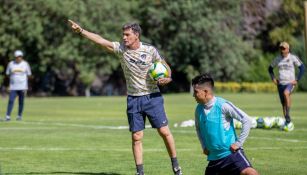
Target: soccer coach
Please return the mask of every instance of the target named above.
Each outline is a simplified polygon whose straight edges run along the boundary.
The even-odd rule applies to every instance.
[[[84,29],[76,23],[70,20],[69,21],[71,27],[75,32],[99,45],[103,48],[114,53],[119,57],[126,81],[127,89],[127,113],[130,130],[132,134],[132,147],[136,168],[136,175],[144,175],[143,164],[143,150],[142,145],[143,131],[145,128],[145,120],[147,116],[153,128],[156,128],[159,134],[163,139],[171,160],[173,171],[175,175],[181,175],[182,173],[177,160],[174,137],[173,137],[168,126],[168,122],[164,108],[164,101],[156,82],[149,76],[148,71],[153,62],[158,61],[162,61],[167,65],[155,47],[140,41],[141,29],[138,24],[134,23],[125,24],[122,29],[123,30],[122,43],[109,41],[94,33],[88,31]],[[158,84],[163,86],[171,82],[171,77],[166,78],[162,78],[158,80]]]

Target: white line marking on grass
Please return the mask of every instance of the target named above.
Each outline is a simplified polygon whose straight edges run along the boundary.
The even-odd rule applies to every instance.
[[[290,147],[292,148],[286,147],[249,147],[245,149],[248,150],[303,150],[307,149],[307,147]]]
[[[260,137],[250,136],[246,139],[257,140],[266,140],[273,141],[271,140],[280,141],[286,142],[297,143],[307,143],[307,140],[290,139],[277,138],[271,137]],[[195,133],[196,135],[196,131],[182,130],[173,130],[172,133]],[[282,132],[281,130],[280,132]]]
[[[307,132],[307,129],[305,128],[300,128],[298,129],[293,129],[296,131],[302,131]]]
[[[65,123],[57,123],[59,122],[55,123],[39,122],[21,122],[21,124],[25,124],[42,125],[49,125],[56,126],[73,127],[89,128],[94,129],[111,129],[118,130],[125,129],[129,129],[129,126],[111,126],[95,125],[87,125],[81,124]],[[144,126],[147,128],[151,128],[151,126],[149,125]]]
[[[49,125],[56,126],[73,127],[89,128],[94,129],[129,129],[129,127],[127,126],[110,126],[94,125],[86,125],[80,124],[64,123],[55,123],[39,122],[22,122],[19,124],[25,124],[42,125]]]
[[[0,147],[0,151],[102,151],[121,152],[131,152],[131,149],[119,148],[78,148],[68,148],[54,147],[46,148],[42,147],[38,148],[26,147]],[[165,149],[158,149],[152,148],[154,149],[145,149],[142,151],[147,152],[164,152],[167,150]],[[176,149],[179,151],[193,151],[193,149]]]
[[[267,140],[271,141],[273,140],[277,141],[290,142],[297,143],[301,142],[305,143],[307,142],[306,140],[290,139],[277,138],[271,137],[259,137],[249,136],[248,139],[263,140]]]
[[[9,128],[8,127],[4,128],[0,128],[0,130],[53,130],[58,128],[54,128],[48,127],[50,128],[44,127],[38,127],[32,128],[18,127],[13,127]]]
[[[79,127],[83,128],[100,129],[113,129],[118,130],[125,129],[129,129],[129,127],[127,126],[108,126],[90,125],[77,124],[67,123],[56,123],[38,122],[20,122],[21,124],[25,124],[44,125],[60,126],[69,127]],[[307,140],[289,139],[278,138],[270,137],[259,137],[249,136],[248,139],[265,140],[273,140],[287,142],[297,143],[301,142],[306,143],[307,141]],[[196,133],[194,130],[173,130],[170,132],[175,133]],[[151,126],[150,125],[146,125],[146,128],[151,128]],[[302,129],[296,129],[299,130],[304,130]],[[281,130],[280,132],[282,132]]]
[[[172,133],[192,133],[196,134],[196,131],[192,130],[193,131],[189,130],[171,130]]]
[[[262,137],[248,136],[247,140],[248,139],[252,139],[263,140],[274,140],[278,141],[293,142],[307,142],[307,140],[290,139],[277,138],[271,137]],[[173,130],[170,132],[175,133],[187,133],[196,134],[196,131],[184,130]],[[307,132],[307,129],[303,129],[301,130],[306,130]],[[284,131],[279,131],[282,132]],[[298,128],[297,130],[299,130]]]

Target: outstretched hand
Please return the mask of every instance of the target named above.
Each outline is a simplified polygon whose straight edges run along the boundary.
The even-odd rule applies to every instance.
[[[83,31],[82,27],[75,22],[71,20],[68,20],[69,24],[70,24],[72,29],[73,29],[73,31],[77,33],[81,33]]]

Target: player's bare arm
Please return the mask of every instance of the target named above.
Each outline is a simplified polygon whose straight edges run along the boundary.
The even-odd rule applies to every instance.
[[[84,29],[79,25],[75,22],[71,20],[68,20],[69,23],[74,32],[78,33],[92,41],[99,45],[108,51],[113,52],[114,50],[113,45],[111,41],[105,39],[99,35],[88,31]]]
[[[166,62],[165,60],[160,61],[167,67],[169,73],[169,77],[164,78],[160,78],[158,81],[158,85],[159,85],[163,86],[171,82],[172,81],[171,74],[171,70],[169,66]]]

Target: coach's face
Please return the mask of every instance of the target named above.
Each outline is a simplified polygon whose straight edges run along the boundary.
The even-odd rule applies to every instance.
[[[130,47],[134,45],[138,42],[139,42],[139,34],[132,32],[134,31],[130,28],[123,31],[123,41],[125,46]]]

